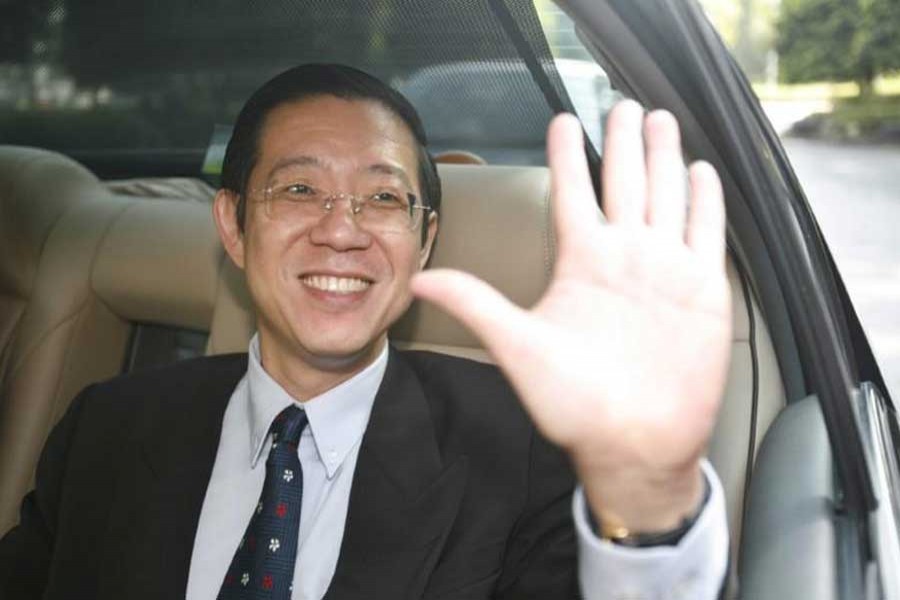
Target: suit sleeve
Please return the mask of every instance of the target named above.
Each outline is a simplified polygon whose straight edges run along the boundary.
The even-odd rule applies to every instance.
[[[67,452],[76,429],[84,399],[88,392],[87,388],[75,398],[64,416],[52,431],[44,447],[37,468],[35,489],[25,496],[21,506],[19,524],[12,528],[0,541],[0,598],[35,599],[42,597],[46,583],[52,555],[57,527],[57,515],[62,496],[67,462]]]
[[[577,573],[576,538],[572,512],[572,497],[575,481],[567,458],[564,453],[543,439],[538,433],[534,432],[531,441],[527,498],[525,507],[510,536],[501,575],[493,596],[498,600],[521,600],[574,599],[580,597]]]

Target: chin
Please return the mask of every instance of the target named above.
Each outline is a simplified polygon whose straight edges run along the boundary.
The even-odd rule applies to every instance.
[[[381,338],[380,334],[367,338],[361,338],[357,335],[341,337],[336,336],[331,339],[324,339],[320,338],[315,341],[305,340],[309,343],[304,343],[303,338],[298,338],[299,346],[304,349],[306,353],[313,357],[338,364],[351,364],[372,355]]]

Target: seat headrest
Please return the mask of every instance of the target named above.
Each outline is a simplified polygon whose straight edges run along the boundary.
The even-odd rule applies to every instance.
[[[527,307],[535,303],[549,282],[555,253],[554,231],[551,219],[549,171],[541,167],[439,165],[444,194],[438,234],[429,267],[458,269],[469,272],[490,283],[518,305]],[[481,345],[473,335],[444,313],[428,303],[416,302],[391,331],[391,340],[399,346],[427,349],[482,358]]]
[[[81,165],[59,154],[38,149],[12,146],[0,146],[0,254],[0,292],[16,295],[23,298],[29,297],[44,244],[53,227],[67,210],[86,197],[95,197],[104,191],[97,178]]]

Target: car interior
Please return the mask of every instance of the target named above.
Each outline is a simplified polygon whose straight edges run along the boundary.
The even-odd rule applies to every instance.
[[[186,162],[178,152],[73,151],[8,134],[0,148],[0,536],[17,523],[20,499],[33,486],[35,465],[47,436],[80,389],[96,381],[196,356],[246,351],[255,318],[242,275],[223,252],[210,214],[215,182],[199,173],[203,149],[192,148]],[[723,171],[729,212],[730,249],[727,266],[733,301],[733,334],[729,377],[709,456],[726,489],[733,571],[741,580],[742,598],[838,597],[834,474],[829,442],[818,403],[806,390],[789,323],[763,248],[743,205],[741,182]],[[555,252],[548,169],[538,164],[511,165],[475,146],[452,149],[439,166],[444,192],[440,231],[429,266],[458,268],[479,275],[523,307],[535,303],[550,278]],[[691,98],[647,62],[647,53],[611,14],[598,7],[595,31],[606,32],[597,55],[625,57],[610,78],[635,95],[671,108],[682,122],[688,154],[709,156],[719,167],[726,158],[688,105]],[[389,334],[394,346],[453,354],[491,361],[472,334],[433,307],[415,303]],[[530,98],[538,97],[539,108],[522,112],[545,123],[554,110],[567,108],[565,88],[551,68],[536,75],[527,56],[529,46],[550,55],[545,42],[531,40],[538,18],[514,2],[501,2],[526,33],[503,47],[530,67],[520,72]],[[383,74],[385,60],[404,65],[412,54],[360,64],[351,48],[333,50],[331,57]],[[435,63],[460,58],[459,49],[474,44],[466,37],[422,59]],[[104,30],[78,60],[88,62],[111,47],[103,42],[121,34]],[[323,17],[313,28],[348,16],[327,3],[312,2]],[[498,25],[473,30],[472,35],[489,41],[478,52],[492,54]],[[401,35],[414,38],[421,7],[402,23]],[[312,53],[300,50],[290,57],[291,63],[311,60]],[[431,15],[433,29],[443,27],[448,14]],[[111,14],[103,18],[127,21],[148,16]],[[410,44],[410,54],[437,42]],[[591,162],[597,164],[597,151],[588,144]],[[644,70],[643,79],[623,76]],[[176,61],[161,50],[159,60]]]
[[[174,194],[179,187],[157,182],[166,196],[147,196],[147,182],[104,182],[73,160],[49,151],[9,146],[0,149],[0,169],[3,240],[2,290],[3,396],[0,424],[0,527],[4,532],[16,522],[19,501],[33,483],[33,470],[45,439],[76,393],[94,381],[192,356],[246,351],[255,321],[241,273],[224,254],[211,217],[212,187],[206,202]],[[442,164],[439,168],[444,188],[441,230],[430,266],[466,269],[491,283],[522,306],[534,304],[549,280],[555,253],[547,168]],[[746,296],[733,262],[728,265],[734,301],[734,328],[730,377],[710,456],[726,488],[732,535],[737,549],[749,460],[778,411],[784,407],[784,394],[771,342],[755,300]],[[390,333],[394,345],[490,360],[472,335],[434,307],[415,304]],[[754,391],[759,399],[752,417]]]

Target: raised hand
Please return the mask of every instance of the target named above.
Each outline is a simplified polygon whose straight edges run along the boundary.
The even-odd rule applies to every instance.
[[[548,130],[548,159],[552,176],[552,198],[559,253],[550,285],[538,303],[529,310],[516,306],[487,284],[466,273],[447,270],[426,271],[413,278],[413,293],[434,303],[473,330],[511,382],[529,414],[544,435],[567,450],[592,508],[600,515],[611,515],[635,532],[671,529],[697,506],[703,487],[698,464],[711,435],[725,382],[730,347],[731,303],[725,268],[725,218],[721,187],[714,169],[704,162],[692,165],[686,182],[678,126],[671,114],[659,110],[646,116],[637,102],[625,101],[616,106],[609,118],[603,165],[603,220],[592,189],[579,122],[569,114],[556,117]]]

